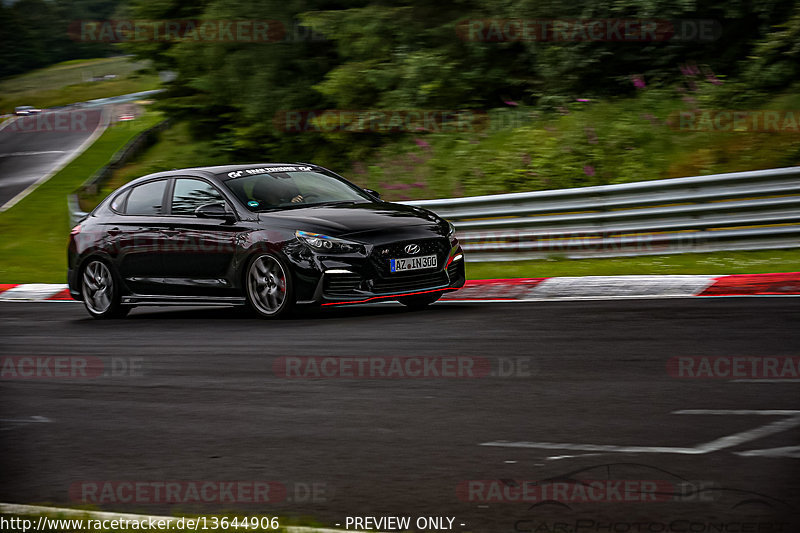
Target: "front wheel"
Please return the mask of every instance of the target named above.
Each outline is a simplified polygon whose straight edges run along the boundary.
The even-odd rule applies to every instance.
[[[398,298],[399,302],[413,310],[419,310],[424,308],[440,299],[442,295],[441,291],[440,292],[432,293],[415,296],[411,296]]]
[[[249,305],[258,315],[264,318],[275,318],[286,316],[290,311],[294,304],[293,287],[290,273],[284,262],[277,256],[272,254],[262,254],[252,261],[247,271],[245,286],[246,286],[246,297]]]
[[[100,260],[92,260],[85,266],[81,279],[81,290],[85,307],[92,317],[98,319],[121,318],[127,315],[130,308],[121,305],[120,288],[108,265]]]

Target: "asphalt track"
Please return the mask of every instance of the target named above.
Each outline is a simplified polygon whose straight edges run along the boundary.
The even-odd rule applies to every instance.
[[[0,353],[5,356],[83,356],[140,358],[141,370],[132,375],[91,379],[3,379],[0,383],[1,502],[74,504],[69,487],[88,480],[271,480],[289,487],[288,500],[270,505],[112,503],[97,507],[125,512],[171,513],[177,511],[211,512],[221,509],[310,517],[327,526],[344,525],[347,515],[455,516],[456,531],[794,531],[800,507],[799,429],[796,417],[764,410],[800,410],[799,383],[671,378],[665,367],[672,356],[796,356],[800,354],[800,298],[692,299],[530,303],[443,303],[418,313],[393,305],[366,306],[326,311],[313,316],[273,322],[249,318],[229,309],[138,308],[125,321],[91,321],[78,302],[0,303]],[[283,356],[477,356],[497,363],[500,358],[530,357],[530,375],[465,379],[288,379],[275,376],[273,362]],[[519,481],[566,477],[581,470],[587,479],[688,480],[703,490],[663,501],[512,503],[461,501],[456,488],[467,480],[501,480],[508,487]],[[578,443],[601,446],[597,450],[484,446],[496,441]],[[299,489],[313,483],[325,489],[309,502]],[[697,446],[736,434],[713,451]],[[755,429],[783,421],[796,421],[772,432]],[[602,446],[643,446],[639,451],[606,449]],[[779,450],[770,456],[752,450]]]
[[[102,109],[98,108],[46,111],[37,115],[14,118],[0,129],[0,208],[21,192],[74,156],[76,152],[100,125]]]

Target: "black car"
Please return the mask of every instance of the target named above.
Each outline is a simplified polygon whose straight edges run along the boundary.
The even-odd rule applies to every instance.
[[[262,317],[281,317],[297,305],[329,306],[395,299],[412,308],[421,308],[465,284],[464,257],[452,224],[424,209],[382,201],[374,190],[362,189],[329,170],[305,163],[205,167],[175,170],[142,176],[115,191],[72,229],[68,252],[68,279],[71,296],[82,301],[93,318],[122,317],[135,305],[248,305]]]

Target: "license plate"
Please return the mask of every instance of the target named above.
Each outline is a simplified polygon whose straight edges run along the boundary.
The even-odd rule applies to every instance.
[[[390,272],[398,272],[433,268],[437,267],[437,255],[428,255],[426,256],[407,258],[390,259]]]

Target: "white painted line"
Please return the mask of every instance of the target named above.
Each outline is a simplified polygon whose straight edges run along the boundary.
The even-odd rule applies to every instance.
[[[717,410],[695,409],[675,411],[671,414],[715,415],[754,415],[781,416],[785,418],[753,429],[727,436],[691,447],[637,446],[628,446],[566,443],[538,442],[525,442],[493,441],[479,444],[483,446],[540,449],[552,449],[597,452],[620,453],[667,453],[692,455],[709,453],[737,446],[747,442],[778,433],[800,426],[800,411],[794,410]]]
[[[11,423],[48,423],[53,421],[47,417],[41,416],[32,416],[26,419],[0,419],[0,422]]]
[[[737,455],[749,457],[779,457],[800,458],[800,446],[791,446],[787,447],[783,447],[767,449],[753,450],[749,450],[741,452],[735,452]]]
[[[67,152],[64,150],[51,150],[47,151],[39,151],[17,152],[0,154],[0,158],[4,157],[23,156],[37,155],[54,154],[62,154]]]
[[[61,170],[68,164],[86,150],[105,130],[110,122],[110,113],[105,106],[101,111],[101,116],[98,125],[89,137],[74,150],[60,160],[51,170],[0,207],[0,212],[4,212],[12,207]]]
[[[697,447],[705,453],[713,452],[737,446],[747,442],[789,430],[800,425],[800,416],[794,415],[756,428],[720,438]]]
[[[585,453],[587,454],[564,455],[551,456],[546,458],[547,461],[554,460],[558,460],[570,458],[580,457],[597,456],[603,454],[597,453]]]
[[[16,287],[14,287],[0,293],[0,301],[23,300],[44,300],[57,294],[67,287],[62,284],[23,284]]]
[[[750,378],[748,379],[742,379],[730,380],[730,382],[735,383],[799,383],[800,379],[779,379],[757,378]]]
[[[77,518],[86,518],[94,520],[123,520],[134,521],[151,520],[156,521],[163,520],[169,523],[177,522],[182,517],[170,516],[147,515],[97,511],[28,505],[8,503],[0,503],[0,514],[10,514],[28,516],[37,516],[45,514],[49,514]],[[289,533],[344,533],[345,530],[325,528],[298,526],[285,526],[283,530]],[[364,532],[349,532],[353,533],[366,533]]]
[[[709,409],[688,409],[674,411],[670,414],[684,414],[707,415],[735,415],[748,416],[752,415],[775,416],[787,416],[800,415],[800,410],[731,410]]]
[[[47,417],[41,416],[31,416],[30,418],[24,419],[0,419],[0,424],[8,424],[8,427],[0,427],[0,431],[5,431],[14,429],[16,426],[35,423],[50,423],[53,421]]]
[[[504,441],[492,441],[494,442],[481,443],[480,446],[500,447],[542,449],[565,450],[597,452],[614,453],[668,453],[691,454],[700,454],[704,452],[695,448],[661,447],[651,446],[629,446],[582,444],[539,442],[528,442],[520,441],[516,442]]]

